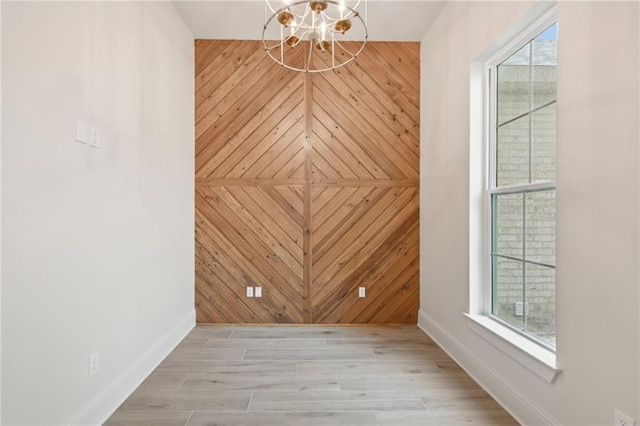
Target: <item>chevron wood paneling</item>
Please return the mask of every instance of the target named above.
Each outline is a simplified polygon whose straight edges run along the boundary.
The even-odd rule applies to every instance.
[[[394,323],[413,322],[417,321],[418,259],[418,187],[350,187],[314,188],[313,235],[313,268],[312,294],[313,306],[312,316],[318,323]],[[361,285],[367,289],[367,298],[358,298],[358,289]]]
[[[259,322],[302,323],[303,296],[302,205],[302,193],[294,188],[287,187],[217,186],[198,188],[196,192],[196,246],[197,306],[198,322]],[[245,298],[245,286],[261,286],[266,290],[263,298]]]
[[[198,323],[416,323],[418,306],[419,222],[419,43],[369,43],[357,61],[335,71],[316,74],[295,73],[272,62],[258,41],[197,40],[195,44],[196,128],[196,308]],[[263,286],[263,298],[245,298],[245,286]],[[306,49],[295,49],[289,53],[302,64]],[[329,56],[314,52],[313,61],[327,61]],[[358,287],[367,287],[367,298],[358,298]]]

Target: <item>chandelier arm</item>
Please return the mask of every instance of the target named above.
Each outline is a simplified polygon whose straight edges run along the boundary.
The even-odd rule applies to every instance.
[[[266,22],[267,12],[267,7],[270,11],[271,10],[271,14],[276,13],[275,9],[272,7],[269,1],[270,0],[265,0],[265,20]]]
[[[284,45],[283,41],[285,40],[284,35],[284,29],[281,25],[280,30],[280,41],[281,39],[280,48],[280,62],[284,63]]]
[[[265,46],[265,50],[269,51],[275,49],[280,48],[285,42],[283,41],[281,42],[276,44],[272,46]]]
[[[343,20],[349,20],[359,16],[358,12],[347,7],[346,12],[341,19],[339,16],[338,18],[334,18],[328,15],[326,11],[321,12],[321,14],[325,16],[328,20],[335,23],[336,22]]]
[[[286,44],[286,37],[285,39],[276,44],[272,46],[268,46],[265,44],[263,44],[264,47],[266,51],[274,50],[283,46]],[[301,39],[292,46],[290,47],[294,47],[298,45],[303,41],[302,38],[302,37],[299,38]],[[306,32],[302,34],[304,35],[308,32]]]
[[[306,72],[310,72],[309,71],[311,67],[311,62],[313,54],[313,43],[310,42],[309,45],[308,57],[305,69]]]
[[[311,9],[308,3],[307,3],[304,14],[301,17],[301,21],[304,22],[307,18],[310,12],[311,14]]]
[[[335,68],[335,47],[336,41],[334,36],[332,33],[332,53],[331,60],[332,58],[331,68]]]

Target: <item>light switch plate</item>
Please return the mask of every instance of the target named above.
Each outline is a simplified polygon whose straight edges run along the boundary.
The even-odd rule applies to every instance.
[[[75,132],[75,141],[86,144],[89,142],[89,124],[85,122],[80,120],[76,120],[75,127],[76,125]]]
[[[254,297],[254,288],[252,287],[247,287],[246,289],[246,293],[247,297]]]
[[[99,353],[95,353],[89,357],[89,376],[92,376],[98,372],[100,364]]]
[[[255,297],[258,298],[262,297],[262,287],[255,287]]]
[[[359,296],[360,298],[364,298],[366,295],[366,288],[364,287],[359,287]]]

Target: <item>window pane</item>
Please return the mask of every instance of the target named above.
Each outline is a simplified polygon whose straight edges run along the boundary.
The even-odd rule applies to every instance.
[[[556,161],[556,104],[554,103],[539,110],[532,114],[532,127],[531,166],[532,182],[541,181],[555,181]]]
[[[493,306],[492,313],[502,319],[520,328],[524,328],[524,316],[521,309],[523,300],[523,262],[498,257],[494,257],[494,271]]]
[[[523,193],[515,194],[496,194],[494,204],[494,233],[495,237],[493,251],[498,254],[519,258],[523,259],[523,216]]]
[[[556,302],[555,295],[555,269],[551,268],[527,263],[525,266],[526,270],[526,302],[527,308],[526,315],[526,330],[535,335],[545,342],[555,345],[555,340],[556,318],[555,311]]]
[[[496,148],[497,154],[496,181],[498,187],[519,184],[524,184],[529,183],[529,152],[530,148],[529,139],[529,116],[524,116],[497,129],[497,144]]]
[[[491,229],[492,313],[530,336],[534,336],[555,347],[555,275],[556,253],[556,189],[546,189],[555,185],[556,169],[557,24],[553,24],[514,54],[494,68],[497,84],[492,89],[496,104],[491,107],[496,113],[490,163],[494,173],[491,190],[499,188],[503,194],[491,194]],[[511,193],[503,189],[518,185]]]
[[[501,124],[522,114],[527,113],[530,109],[530,45],[528,44],[506,60],[497,67],[497,125]]]
[[[532,108],[534,109],[556,99],[556,80],[557,58],[557,25],[555,24],[538,36],[532,43],[532,75],[533,85]]]
[[[556,266],[556,207],[555,190],[526,193],[526,248],[525,259]]]

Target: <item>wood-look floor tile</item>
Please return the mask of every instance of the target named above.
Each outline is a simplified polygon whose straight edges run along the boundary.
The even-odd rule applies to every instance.
[[[201,349],[195,348],[176,348],[165,360],[177,360],[198,359],[203,360],[226,359],[233,360],[242,359],[246,349],[240,348],[205,348]]]
[[[307,374],[303,375],[291,374],[278,374],[251,373],[247,374],[221,375],[216,374],[196,375],[189,375],[180,389],[182,391],[206,391],[229,390],[273,390],[308,391],[340,391],[339,385],[335,374]]]
[[[371,412],[296,412],[292,413],[276,412],[221,413],[195,412],[189,421],[187,426],[374,426],[378,425],[375,413]]]
[[[217,327],[196,327],[123,404],[109,421],[108,425],[138,425],[163,426],[184,425],[190,415],[189,425],[332,426],[376,426],[380,424],[396,426],[426,425],[516,425],[515,421],[427,336],[416,327],[221,326]]]
[[[171,374],[230,374],[259,373],[267,371],[273,374],[296,373],[296,361],[280,360],[210,360],[203,359],[197,360],[189,359],[185,360],[179,359],[169,359],[162,362],[155,371],[156,373]]]
[[[375,356],[371,350],[365,349],[338,348],[324,349],[319,348],[315,349],[294,350],[284,349],[258,349],[252,348],[247,350],[244,359],[282,360],[375,360]]]
[[[195,326],[186,337],[187,339],[194,338],[226,338],[230,336],[232,332],[235,328],[234,326]]]
[[[184,426],[192,415],[192,411],[165,411],[161,412],[155,411],[131,411],[119,410],[112,415],[104,425],[105,426]]]
[[[277,411],[292,412],[301,411],[305,412],[310,411],[318,412],[327,411],[366,411],[389,410],[425,410],[424,404],[415,392],[405,391],[341,391],[275,392],[256,391],[253,395],[249,409],[251,411]]]
[[[455,390],[441,390],[419,391],[417,393],[421,398],[428,409],[436,411],[472,411],[477,410],[498,411],[502,409],[497,402],[488,394],[483,389],[469,389],[468,388]]]
[[[256,327],[254,328],[240,328],[234,329],[230,337],[233,339],[260,338],[343,338],[341,328],[301,327]]]
[[[162,374],[154,372],[140,385],[138,389],[151,390],[178,390],[187,378],[187,375],[167,374]]]
[[[338,373],[338,379],[342,390],[375,390],[379,389],[394,390],[429,390],[434,389],[438,390],[463,389],[467,388],[476,389],[480,388],[471,378],[463,376],[447,376],[440,374],[388,374],[384,375],[376,374],[354,374]]]
[[[401,338],[413,338],[431,340],[423,331],[416,327],[396,326],[368,326],[366,327],[346,327],[342,329],[342,334],[344,338],[392,338],[396,339]]]
[[[204,346],[206,348],[292,348],[296,349],[315,348],[327,348],[327,340],[319,338],[293,338],[289,339],[285,338],[232,338],[230,339],[209,339]]]
[[[442,359],[440,360],[435,360],[433,361],[438,367],[442,373],[450,375],[462,375],[467,376],[467,374],[456,362],[451,359]]]
[[[153,391],[137,390],[121,406],[120,410],[187,410],[194,411],[198,410],[203,411],[246,411],[248,407],[251,395],[250,391],[197,392],[181,391]]]
[[[185,338],[184,340],[180,342],[180,344],[175,348],[182,348],[180,349],[189,348],[203,348],[208,341],[210,339],[206,338]]]
[[[395,360],[401,360],[407,362],[413,361],[416,362],[428,360],[448,360],[451,358],[442,349],[436,346],[426,346],[422,348],[376,348],[372,349],[376,359],[382,361],[386,360],[390,361]]]
[[[297,362],[297,370],[299,374],[314,373],[342,373],[365,374],[403,374],[401,373],[412,374],[433,374],[442,373],[442,369],[436,362],[430,361],[413,362],[391,361],[371,361],[367,360],[357,361],[347,361],[335,360],[331,361],[323,360],[317,360],[315,361],[301,361]]]
[[[426,347],[438,347],[431,339],[409,338],[393,339],[395,338],[348,338],[336,339],[332,338],[326,340],[328,346],[338,346],[361,347],[376,349],[390,349],[394,348],[411,349],[419,350]]]
[[[380,411],[376,413],[381,426],[458,426],[463,425],[470,426],[517,426],[518,424],[509,414],[503,411],[476,411],[454,412],[411,411]]]

